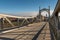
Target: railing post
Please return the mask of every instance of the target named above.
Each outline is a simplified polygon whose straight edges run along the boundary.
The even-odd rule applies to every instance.
[[[18,28],[20,26],[19,22],[19,18],[17,20],[18,24]]]
[[[2,17],[1,19],[1,30],[3,30],[4,25],[4,21]]]

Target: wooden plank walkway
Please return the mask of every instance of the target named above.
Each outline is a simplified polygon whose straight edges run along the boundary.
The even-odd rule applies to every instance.
[[[49,25],[48,22],[41,32],[37,39],[38,40],[51,40],[51,36],[50,32]]]
[[[45,24],[45,22],[41,22],[41,23],[33,23],[33,24],[30,24],[28,26],[25,26],[20,28],[18,28],[0,33],[0,38],[1,40],[4,38],[5,40],[32,40],[36,34],[38,33],[38,32],[43,26]],[[40,40],[42,38],[43,39],[44,35],[47,36],[47,33],[49,35],[50,38],[50,35],[49,35],[50,31],[49,31],[49,28],[46,24],[46,27],[43,30],[44,30],[44,32],[42,31],[41,34],[38,36],[37,40]],[[48,38],[46,37],[45,39]],[[47,31],[48,31],[48,32]],[[44,33],[44,34],[43,34]]]

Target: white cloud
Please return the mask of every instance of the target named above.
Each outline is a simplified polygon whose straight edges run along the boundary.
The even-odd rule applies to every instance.
[[[31,12],[22,12],[13,14],[13,13],[10,15],[22,16],[37,16],[39,12],[40,11],[33,11]],[[44,12],[40,14],[44,15],[42,16],[46,16],[46,13]],[[50,13],[51,16],[53,11],[53,10],[51,10]],[[2,13],[5,14],[11,14],[9,13]],[[48,12],[47,15],[48,17]]]
[[[53,11],[54,10],[50,10],[50,15],[52,15]]]
[[[48,17],[49,16],[48,12],[44,11],[40,14],[43,16],[47,16]],[[50,10],[50,17],[52,15],[53,11],[54,10]]]
[[[39,13],[36,11],[37,12],[34,11],[32,12],[26,12],[18,13],[15,15],[22,16],[35,16]]]
[[[25,12],[17,13],[14,15],[23,16],[37,16],[39,13],[39,11],[34,11],[30,12]],[[44,16],[46,16],[46,13],[48,17],[48,14],[49,13],[45,12],[40,13]],[[50,15],[52,15],[53,11],[54,10],[50,10]]]

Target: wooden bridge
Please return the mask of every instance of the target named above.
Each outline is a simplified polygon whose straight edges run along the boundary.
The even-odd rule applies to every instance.
[[[51,40],[51,34],[49,29],[49,25],[48,22],[42,22],[40,23],[36,23],[30,24],[26,26],[18,28],[17,28],[10,30],[1,32],[0,35],[1,40],[5,40],[3,39],[8,40]]]
[[[8,15],[0,14],[0,40],[60,40],[60,20],[58,15],[60,11],[60,0],[58,0],[58,1],[55,8],[52,16],[50,18],[50,6],[49,9],[45,9],[45,8],[41,10],[39,10],[39,14],[37,16],[27,17],[14,16]],[[49,15],[49,17],[48,21],[44,21],[45,19],[42,21],[42,17],[40,13],[42,12],[40,11],[48,11]],[[43,18],[45,18],[44,16]]]

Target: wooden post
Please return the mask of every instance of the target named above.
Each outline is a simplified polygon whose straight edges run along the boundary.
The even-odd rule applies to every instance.
[[[24,18],[21,24],[22,27],[25,20]]]
[[[3,30],[4,25],[4,21],[2,17],[1,19],[1,30]]]
[[[50,5],[49,8],[49,12],[48,10],[49,16],[49,22],[50,20]]]
[[[41,23],[41,10],[39,5],[39,17]]]
[[[32,24],[34,20],[34,19],[33,17],[32,20]]]
[[[20,26],[19,22],[19,18],[17,18],[18,28]]]
[[[12,27],[16,26],[6,17],[4,17],[9,23]]]
[[[30,22],[26,19],[25,19],[28,24]]]
[[[48,19],[47,18],[47,13],[46,16],[46,23]]]

